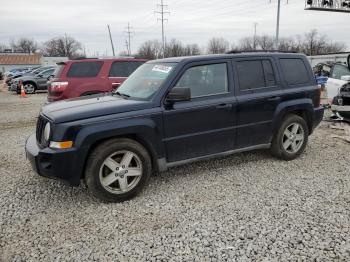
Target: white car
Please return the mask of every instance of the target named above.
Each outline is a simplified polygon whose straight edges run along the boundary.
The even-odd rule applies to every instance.
[[[341,87],[343,87],[349,84],[350,82],[350,71],[347,65],[339,63],[336,63],[331,66],[329,66],[330,70],[329,71],[329,77],[325,85],[329,102],[332,103],[334,97],[338,95]],[[327,71],[326,64],[323,68],[323,70]]]

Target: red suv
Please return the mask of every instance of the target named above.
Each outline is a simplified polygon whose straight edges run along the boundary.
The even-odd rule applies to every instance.
[[[74,60],[58,63],[58,66],[54,74],[54,78],[50,82],[48,89],[48,101],[51,102],[76,97],[106,92],[109,92],[119,87],[120,84],[125,81],[127,77],[141,65],[147,61],[143,59],[125,58],[102,59],[94,58],[87,58],[89,59]]]

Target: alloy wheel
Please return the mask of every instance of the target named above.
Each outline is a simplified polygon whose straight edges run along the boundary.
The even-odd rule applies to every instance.
[[[289,153],[293,154],[299,151],[303,144],[304,140],[304,132],[303,128],[300,124],[296,123],[291,123],[286,129],[283,134],[282,139],[282,144],[285,151]]]
[[[126,151],[119,151],[114,153],[105,159],[100,168],[99,177],[101,185],[109,192],[115,194],[123,194],[128,192],[135,188],[141,179],[143,170],[141,161],[139,157],[134,153],[130,151],[124,150]]]
[[[34,86],[33,85],[28,83],[29,84],[25,84],[24,86],[24,90],[26,94],[33,94],[35,90]]]

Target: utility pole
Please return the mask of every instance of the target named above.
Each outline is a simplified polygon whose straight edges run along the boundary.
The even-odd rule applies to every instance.
[[[130,49],[130,44],[127,39],[126,41],[125,39],[125,45],[127,50],[128,56],[130,56],[130,52],[131,54],[129,47]]]
[[[126,41],[127,45],[128,56],[131,56],[131,38],[132,30],[131,32],[132,27],[130,27],[130,23],[129,22],[125,32],[127,34],[128,40]]]
[[[253,45],[255,51],[256,49],[256,39],[257,27],[258,23],[256,21],[254,24],[254,30]]]
[[[280,16],[280,8],[281,0],[278,0],[277,18],[276,31],[275,47],[276,50],[278,50],[279,42],[279,32]]]
[[[68,40],[66,32],[65,35],[65,53],[66,57],[69,57],[68,50]]]
[[[115,57],[115,53],[113,41],[111,36],[110,27],[111,26],[107,25],[108,29],[109,35],[110,40],[112,49],[113,57]]]
[[[168,19],[165,19],[164,16],[166,14],[170,14],[170,12],[166,12],[163,10],[169,6],[165,5],[164,6],[163,0],[161,0],[161,4],[158,4],[158,8],[160,8],[160,11],[155,11],[155,13],[160,14],[161,18],[158,18],[157,21],[161,21],[162,25],[162,51],[163,59],[165,56],[165,40],[164,25],[164,21],[168,21]]]

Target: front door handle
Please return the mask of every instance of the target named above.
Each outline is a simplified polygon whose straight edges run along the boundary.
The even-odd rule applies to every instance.
[[[215,107],[218,109],[231,109],[232,108],[232,104],[220,104]]]
[[[277,96],[273,96],[275,97],[268,98],[268,101],[277,101],[281,99],[281,97]]]

